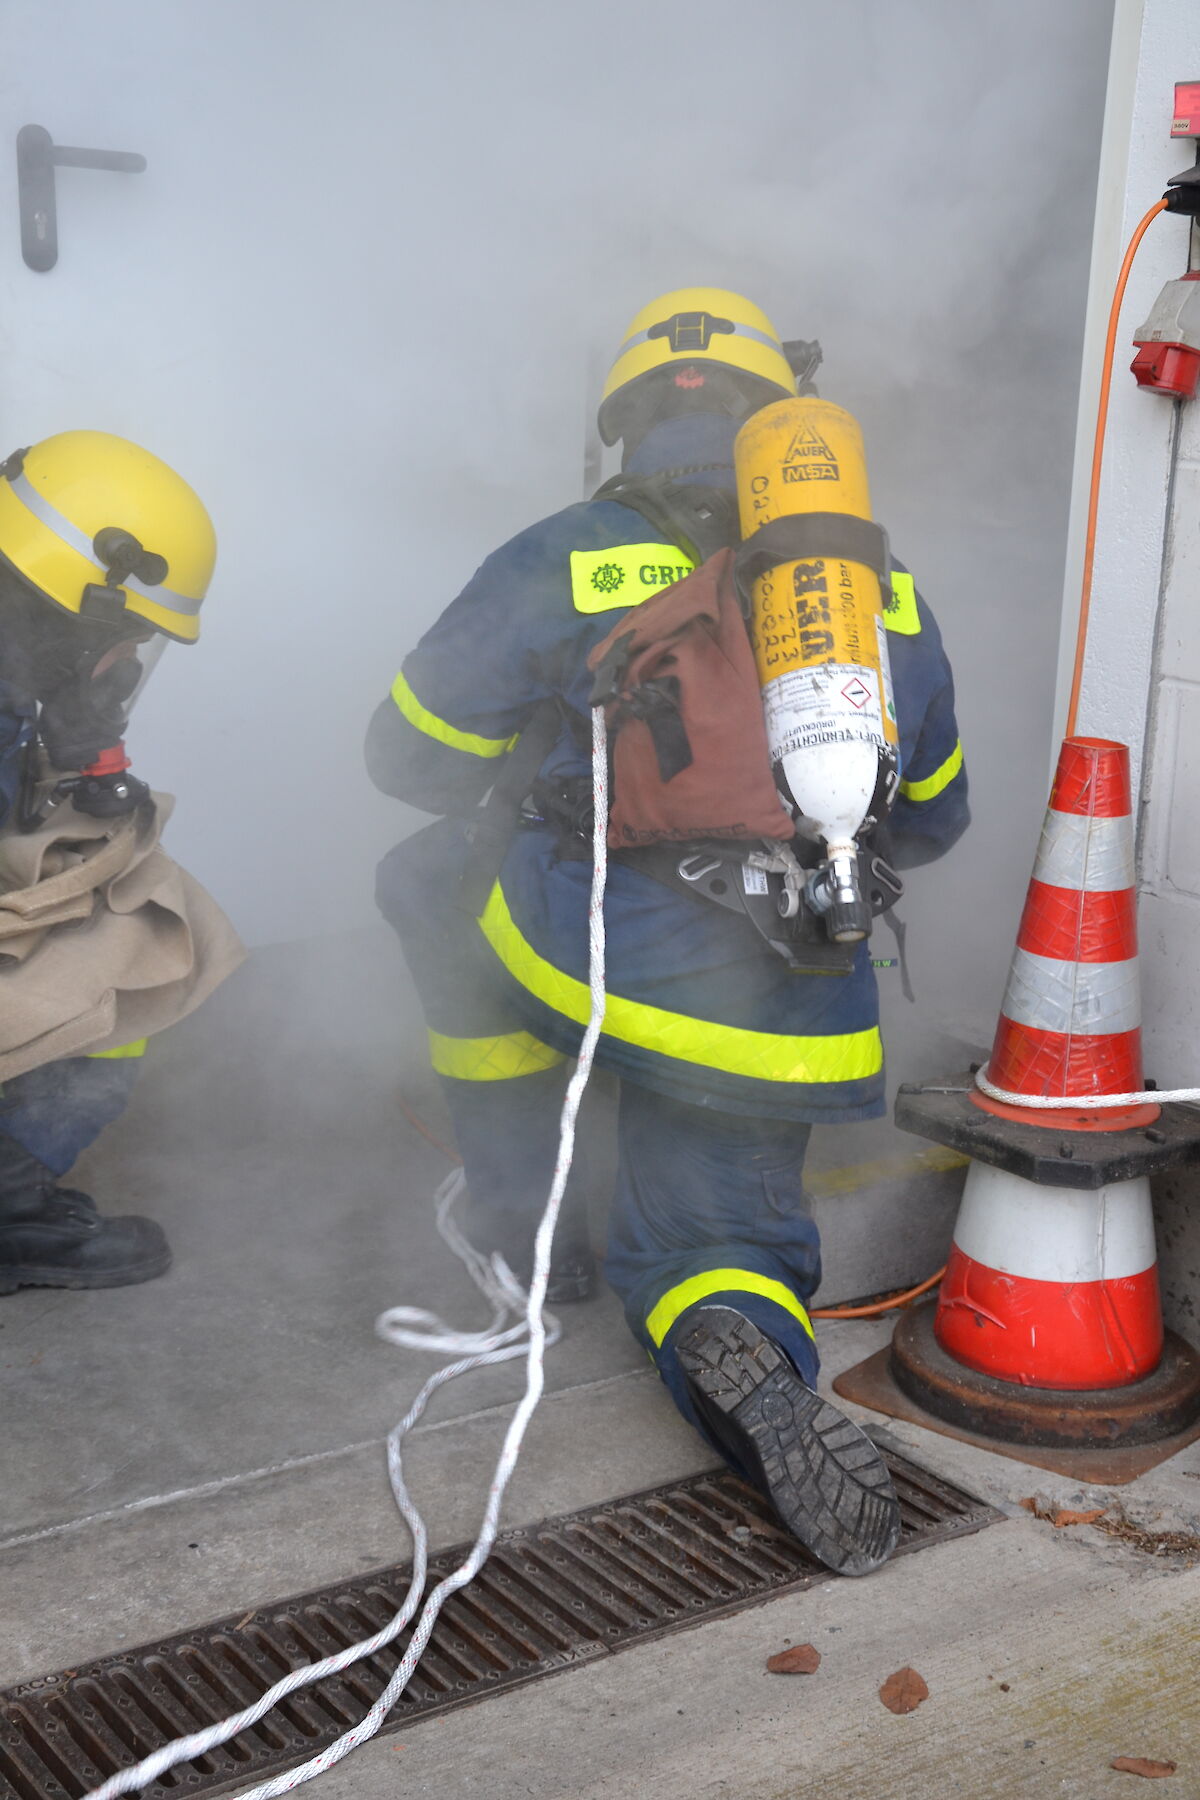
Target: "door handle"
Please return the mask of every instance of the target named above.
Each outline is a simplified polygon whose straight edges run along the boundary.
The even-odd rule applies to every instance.
[[[17,162],[22,254],[26,265],[36,272],[49,272],[58,261],[55,167],[76,167],[130,173],[145,171],[146,158],[136,153],[78,148],[54,144],[49,131],[38,125],[26,125],[17,133]]]

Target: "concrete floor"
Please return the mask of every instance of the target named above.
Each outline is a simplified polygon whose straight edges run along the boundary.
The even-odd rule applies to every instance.
[[[378,1342],[371,1323],[386,1305],[413,1300],[467,1325],[480,1320],[474,1289],[434,1234],[427,1199],[447,1166],[396,1106],[398,1083],[435,1130],[445,1125],[424,1069],[411,993],[387,937],[373,935],[261,954],[203,1010],[155,1045],[133,1105],[81,1171],[106,1210],[143,1209],[164,1221],[177,1253],[170,1276],[140,1288],[88,1294],[27,1290],[0,1302],[2,1493],[0,1497],[0,1682],[2,1686],[407,1555],[385,1477],[380,1441],[433,1364]],[[1200,1568],[1128,1547],[1088,1526],[1055,1531],[1016,1504],[1035,1492],[1061,1503],[1120,1501],[1139,1522],[1200,1530],[1200,1444],[1115,1495],[1082,1495],[1065,1480],[910,1426],[870,1419],[899,1449],[1003,1509],[1004,1524],[899,1561],[863,1582],[837,1581],[540,1683],[371,1745],[322,1780],[325,1796],[629,1796],[800,1796],[814,1786],[880,1800],[941,1793],[1106,1800],[1135,1779],[1108,1769],[1115,1754],[1177,1760],[1174,1793],[1200,1794],[1200,1710],[1194,1706]],[[504,1515],[507,1524],[533,1520],[710,1467],[706,1448],[681,1424],[607,1294],[569,1311]],[[454,1382],[413,1437],[408,1467],[436,1546],[474,1536],[488,1474],[523,1376],[507,1366]],[[833,1184],[825,1231],[847,1280],[879,1218]],[[922,1210],[912,1194],[890,1219],[891,1254],[929,1255],[945,1233],[946,1195]],[[885,1324],[845,1323],[820,1328],[825,1380],[887,1341]],[[894,1718],[875,1697],[881,1681],[904,1663],[921,1670],[932,1697],[910,1717]],[[768,1677],[764,1659],[790,1640],[816,1642],[825,1660],[811,1678]],[[869,1137],[817,1147],[817,1168],[895,1154],[885,1127]],[[603,1185],[603,1093],[584,1150]]]

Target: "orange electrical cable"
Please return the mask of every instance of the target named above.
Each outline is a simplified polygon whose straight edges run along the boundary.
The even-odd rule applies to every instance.
[[[933,1288],[942,1278],[946,1271],[944,1265],[932,1276],[913,1288],[894,1294],[883,1300],[859,1307],[843,1307],[809,1310],[809,1317],[821,1319],[848,1319],[872,1317],[903,1306]]]
[[[416,1113],[408,1105],[402,1094],[397,1094],[397,1100],[400,1110],[410,1125],[428,1142],[445,1155],[452,1164],[461,1167],[461,1159],[455,1150],[444,1143],[427,1127]]]
[[[1099,402],[1093,452],[1089,497],[1089,504],[1076,649],[1065,736],[1071,738],[1076,732],[1090,606],[1102,460],[1118,320],[1131,267],[1140,242],[1153,219],[1167,207],[1165,198],[1155,204],[1140,221],[1130,241],[1118,276],[1109,318],[1102,370]]]

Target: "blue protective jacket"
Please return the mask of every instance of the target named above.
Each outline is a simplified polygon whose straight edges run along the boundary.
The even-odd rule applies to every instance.
[[[530,527],[490,556],[408,657],[369,729],[366,757],[373,780],[386,792],[432,814],[469,816],[491,786],[503,759],[540,702],[555,696],[578,716],[578,730],[567,726],[542,771],[555,779],[588,775],[589,653],[633,604],[689,571],[678,547],[663,543],[639,513],[610,500],[576,504]],[[864,944],[849,975],[792,974],[743,917],[666,885],[636,867],[636,854],[611,865],[607,890],[608,1006],[598,1061],[630,1080],[673,1097],[735,1113],[822,1123],[878,1116],[885,1102],[874,969]],[[586,922],[591,863],[562,856],[555,830],[518,830],[479,923],[491,960],[528,1032],[553,1049],[573,1054],[588,1014]],[[955,717],[952,675],[934,618],[905,570],[897,564],[886,616],[900,738],[901,788],[890,823],[897,861],[904,867],[941,855],[968,823],[967,781]],[[700,414],[659,424],[625,465],[633,474],[672,469],[711,484],[733,485],[732,421]]]

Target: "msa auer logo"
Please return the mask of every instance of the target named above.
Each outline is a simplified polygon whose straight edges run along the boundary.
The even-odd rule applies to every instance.
[[[811,426],[804,426],[796,431],[784,460],[783,475],[785,483],[815,480],[837,481],[840,477],[837,460],[827,443]]]
[[[600,565],[592,572],[591,583],[597,592],[605,594],[615,593],[625,582],[625,571],[619,564],[608,562]]]

